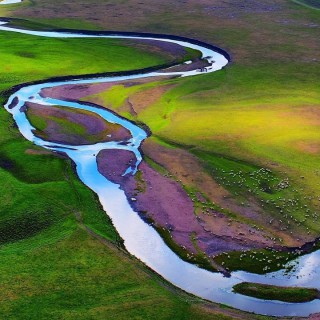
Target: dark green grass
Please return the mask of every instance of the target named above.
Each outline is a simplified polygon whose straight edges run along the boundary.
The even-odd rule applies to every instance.
[[[233,287],[234,292],[253,297],[260,299],[269,300],[277,300],[286,302],[297,303],[308,302],[319,298],[319,290],[311,288],[289,287],[285,287],[266,285],[255,283],[244,282],[239,284],[238,284]]]
[[[274,250],[261,249],[259,250],[254,250],[242,252],[237,252],[235,251],[220,255],[214,258],[214,261],[225,268],[230,272],[235,271],[241,270],[253,273],[260,274],[264,274],[268,272],[276,271],[285,268],[285,264],[291,260],[298,257],[298,252],[282,252]],[[290,271],[292,267],[288,267],[288,271]]]
[[[318,0],[291,0],[299,4],[305,5],[307,7],[320,10],[320,1]]]
[[[5,243],[12,242],[29,238],[46,229],[50,227],[54,222],[54,217],[51,211],[47,210],[49,211],[43,212],[27,211],[19,215],[8,218],[1,221],[0,234],[0,245]]]
[[[53,155],[34,155],[27,153],[27,149],[36,150],[42,150],[39,148],[34,148],[29,142],[23,141],[19,143],[15,140],[11,140],[1,145],[0,156],[0,167],[9,172],[16,178],[22,182],[30,184],[64,180],[65,161],[60,158],[60,159]],[[41,168],[41,174],[39,174],[39,168]]]

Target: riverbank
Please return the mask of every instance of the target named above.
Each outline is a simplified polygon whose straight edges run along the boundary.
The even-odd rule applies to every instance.
[[[129,131],[121,126],[112,123],[108,123],[100,117],[91,112],[79,111],[70,110],[70,109],[57,106],[45,106],[31,102],[25,104],[26,114],[31,124],[36,128],[35,135],[45,140],[59,144],[59,143],[71,145],[86,145],[100,142],[117,141],[121,141],[124,143],[132,138]]]

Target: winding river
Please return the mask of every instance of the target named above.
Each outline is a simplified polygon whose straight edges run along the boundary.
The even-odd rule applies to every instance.
[[[78,77],[72,80],[45,82],[23,86],[11,95],[5,106],[6,110],[11,113],[22,135],[27,139],[37,145],[50,150],[64,152],[74,161],[78,175],[82,182],[96,193],[105,211],[110,217],[115,227],[122,238],[127,250],[164,278],[176,286],[192,294],[211,301],[226,304],[235,308],[260,314],[279,316],[306,316],[312,313],[320,312],[320,300],[304,303],[288,303],[276,301],[265,301],[233,293],[232,288],[235,284],[246,281],[288,286],[320,287],[320,271],[317,267],[320,263],[320,251],[306,255],[288,264],[296,264],[290,274],[285,274],[283,270],[263,275],[252,274],[247,272],[233,272],[230,278],[226,278],[220,273],[213,273],[181,260],[176,254],[169,249],[157,232],[140,218],[138,214],[131,208],[124,193],[117,184],[112,183],[99,173],[97,166],[96,155],[103,149],[120,149],[132,151],[136,156],[136,166],[131,170],[127,170],[127,174],[134,174],[142,158],[139,148],[143,140],[147,138],[147,134],[143,129],[105,109],[99,108],[79,102],[71,102],[41,97],[39,93],[43,89],[69,84],[84,84],[113,82],[131,79],[148,78],[163,76],[195,76],[203,73],[198,70],[182,72],[150,72],[118,76],[98,77]],[[23,107],[26,102],[37,103],[48,107],[55,105],[91,111],[99,115],[108,122],[120,124],[131,132],[132,138],[127,145],[115,142],[106,142],[90,145],[74,146],[49,142],[34,135],[33,128],[27,118]],[[48,32],[24,30],[6,26],[6,21],[0,21],[0,31],[24,33],[38,37],[81,38],[103,38],[140,39],[170,42],[185,47],[201,51],[203,59],[207,60],[209,65],[205,71],[212,72],[220,70],[228,64],[228,54],[214,47],[195,41],[177,37],[144,35],[130,35],[126,33],[117,33],[113,34],[76,32]]]

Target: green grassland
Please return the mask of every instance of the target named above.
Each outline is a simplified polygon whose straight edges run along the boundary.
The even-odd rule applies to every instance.
[[[104,319],[108,318],[123,319],[232,319],[233,310],[229,310],[230,316],[220,314],[226,310],[212,304],[211,308],[205,308],[202,302],[174,289],[121,249],[121,241],[111,222],[101,208],[94,194],[83,185],[76,176],[70,162],[63,156],[45,152],[22,138],[8,113],[2,108],[0,114],[0,169],[1,191],[0,214],[0,254],[2,262],[0,268],[1,289],[0,298],[0,317],[7,319]],[[155,55],[116,41],[75,40],[37,39],[30,36],[0,32],[1,50],[0,54],[1,68],[1,105],[5,102],[5,91],[18,84],[28,81],[38,80],[54,76],[141,68],[169,61],[165,54]]]
[[[295,302],[300,303],[314,300],[319,297],[319,291],[316,289],[309,288],[287,287],[283,287],[266,285],[255,283],[242,282],[238,284],[233,287],[234,292],[235,292],[261,299],[272,300],[277,300],[294,303]]]
[[[101,117],[89,111],[72,109],[60,106],[51,106],[59,114],[45,115],[37,114],[36,110],[27,109],[26,112],[27,117],[31,125],[35,128],[35,135],[47,141],[51,139],[51,134],[45,131],[48,129],[49,124],[53,123],[57,126],[56,131],[64,135],[66,140],[70,144],[70,137],[74,137],[73,143],[89,144],[105,141],[107,136],[114,133],[121,128],[119,125],[109,123],[102,131],[102,128],[99,132],[93,133],[88,132],[88,128],[81,123],[67,119],[59,113],[59,111],[66,112],[67,115],[71,116],[80,114],[86,117],[86,121],[104,121]]]
[[[252,297],[260,299],[271,300],[276,300],[288,302],[296,302],[300,303],[314,300],[319,298],[319,291],[316,289],[304,288],[292,287],[294,288],[285,287],[271,286],[257,283],[243,282],[238,284],[233,287],[233,291],[239,293]]]
[[[308,234],[316,238],[320,230],[319,213],[319,159],[320,150],[319,107],[320,95],[317,86],[317,80],[320,71],[312,66],[306,66],[302,73],[295,71],[299,66],[291,65],[279,65],[275,68],[271,64],[259,69],[264,76],[257,84],[258,71],[235,65],[219,73],[191,78],[168,81],[163,84],[175,86],[162,96],[160,100],[146,108],[134,118],[125,111],[123,115],[147,124],[157,139],[172,146],[186,149],[198,157],[205,169],[243,205],[250,205],[249,197],[257,200],[260,205],[270,216],[270,220],[281,221],[283,229],[292,234]],[[125,101],[137,92],[147,90],[162,83],[155,83],[128,88],[119,85],[96,97],[106,105],[121,113],[121,107]],[[232,271],[238,268],[249,271],[262,272],[266,264],[252,266],[235,259],[231,266],[230,261],[222,258]],[[272,270],[279,268],[278,258],[282,260],[282,253],[273,264]],[[273,79],[275,69],[280,74],[277,79]],[[305,72],[310,80],[306,84]],[[294,76],[287,78],[287,75],[294,72]],[[267,256],[275,256],[271,251]]]
[[[320,23],[318,11],[302,7],[289,2],[272,14],[259,13],[259,22],[254,14],[244,13],[224,21],[214,14],[204,17],[203,7],[190,6],[192,13],[184,11],[185,16],[177,12],[174,19],[169,15],[160,16],[161,9],[132,23],[138,30],[146,26],[150,30],[184,34],[183,26],[188,23],[194,27],[194,34],[205,40],[228,48],[234,60],[223,71],[211,74],[126,88],[120,85],[89,99],[97,99],[125,116],[148,125],[157,141],[173,147],[187,150],[198,157],[203,164],[203,168],[241,204],[250,206],[250,199],[254,198],[272,221],[277,221],[289,235],[307,235],[310,241],[318,236],[320,228],[319,207],[320,116],[320,93],[318,84],[320,69],[316,67],[319,60],[319,34],[316,26]],[[235,259],[226,259],[222,256],[217,259],[229,266],[230,270],[240,269],[262,273],[265,267],[264,258],[275,257],[269,267],[274,271],[290,258],[286,254],[262,251],[256,258],[262,263],[253,267],[245,257],[239,262],[240,253],[231,254]],[[159,100],[144,108],[135,118],[121,107],[138,92],[147,92],[150,88],[163,85],[171,86]],[[151,17],[159,18],[158,24],[152,24]],[[267,173],[262,177],[257,177],[260,169]],[[119,22],[118,29],[125,27]],[[217,21],[209,20],[213,15]]]
[[[156,66],[164,63],[173,63],[172,59],[163,52],[155,53],[148,53],[148,45],[143,48],[133,45],[126,45],[124,41],[120,40],[88,39],[54,39],[20,34],[16,33],[0,32],[0,41],[2,46],[0,63],[1,69],[0,90],[4,90],[27,81],[42,80],[49,77],[58,76],[65,76],[73,74],[86,74],[119,71],[127,71],[127,65],[132,70],[148,67]]]
[[[310,232],[314,238],[319,232],[320,226],[318,219],[320,133],[319,128],[320,93],[318,89],[319,69],[316,64],[318,60],[318,29],[312,26],[320,23],[319,12],[287,1],[279,11],[254,14],[235,9],[232,17],[219,16],[197,3],[189,10],[169,10],[167,1],[162,2],[161,7],[151,1],[144,14],[138,13],[136,19],[131,19],[132,12],[127,16],[128,1],[109,1],[124,14],[121,19],[99,9],[102,2],[92,2],[89,12],[96,20],[86,17],[86,10],[78,10],[75,18],[58,19],[52,7],[61,5],[61,1],[54,2],[44,0],[40,5],[52,15],[46,19],[48,25],[78,28],[82,25],[91,29],[151,31],[189,36],[223,46],[229,50],[234,60],[226,69],[218,73],[127,88],[118,86],[98,96],[106,105],[121,113],[121,107],[131,95],[161,85],[173,85],[160,99],[146,108],[135,118],[127,113],[122,114],[148,125],[159,143],[188,150],[203,163],[203,168],[236,197],[240,203],[252,195],[275,219],[281,219],[284,210],[289,210],[290,232]],[[216,308],[206,309],[183,295],[159,285],[159,279],[148,273],[144,267],[111,245],[106,246],[86,233],[86,226],[113,243],[122,243],[93,195],[76,178],[68,160],[50,155],[25,152],[29,149],[38,149],[22,139],[5,110],[0,110],[1,134],[0,172],[2,184],[0,228],[3,258],[0,273],[3,286],[0,295],[1,312],[9,319],[56,318],[105,319],[105,315],[114,314],[114,319],[210,319],[249,318],[241,313],[235,315],[228,309]],[[169,62],[164,56],[144,54],[137,48],[125,46],[123,42],[112,40],[112,47],[102,40],[66,40],[40,39],[35,43],[33,37],[0,33],[1,48],[0,55],[1,71],[0,88],[2,92],[21,82],[43,79],[52,76],[132,69]],[[272,256],[278,258],[269,265],[274,271],[291,257],[285,254],[259,252],[255,254],[256,269],[252,270],[251,253],[234,253],[231,258],[218,256],[219,263],[229,263],[230,270],[243,269],[260,272]],[[33,1],[29,9],[27,0],[19,13],[37,21],[34,11],[41,1]],[[283,200],[294,200],[295,208],[291,211],[287,203],[278,209]],[[261,168],[268,170],[258,183],[255,176]],[[288,178],[291,187],[279,190],[277,186]],[[13,9],[0,8],[0,14],[14,14]],[[80,0],[69,5],[83,5]],[[59,15],[67,14],[67,9]]]
[[[317,86],[319,71],[311,66],[303,72],[309,73],[310,82],[307,89],[303,89],[306,85],[303,81],[304,73],[300,75],[300,79],[285,80],[287,72],[297,67],[281,66],[283,78],[276,80],[285,84],[278,90],[275,84],[270,84],[274,71],[270,65],[261,70],[265,78],[252,89],[254,80],[250,81],[251,70],[234,65],[219,73],[165,82],[174,84],[174,88],[165,93],[158,102],[145,109],[138,115],[137,119],[147,124],[158,139],[189,149],[215,171],[213,175],[219,180],[219,169],[241,171],[247,175],[264,167],[274,172],[264,178],[266,184],[269,180],[275,186],[283,179],[289,176],[293,183],[303,187],[314,196],[319,196],[316,191],[319,184],[318,167],[319,153],[317,149],[320,131],[317,123],[318,115],[318,103],[320,96]],[[120,85],[98,95],[106,105],[118,110],[127,99],[139,90],[143,91],[160,84],[155,83],[127,88]],[[260,196],[270,198],[277,192],[260,192]],[[230,177],[229,181],[235,183],[228,188],[236,192],[236,178]],[[257,188],[249,180],[246,187]],[[289,195],[275,194],[284,197]],[[227,159],[240,159],[235,161]],[[292,92],[294,85],[296,89]]]

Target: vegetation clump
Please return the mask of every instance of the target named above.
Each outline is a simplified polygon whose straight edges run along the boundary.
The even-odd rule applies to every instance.
[[[286,287],[276,286],[254,283],[247,282],[243,282],[238,284],[233,287],[233,291],[244,295],[266,300],[277,300],[286,302],[297,303],[308,302],[319,298],[319,290],[312,288],[290,287]]]

